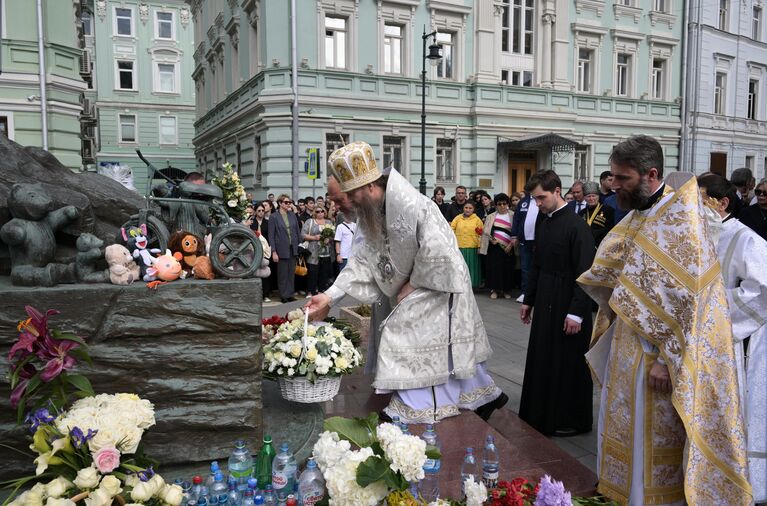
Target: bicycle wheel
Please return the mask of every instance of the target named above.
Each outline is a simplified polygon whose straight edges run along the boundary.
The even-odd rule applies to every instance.
[[[163,221],[157,217],[152,215],[148,215],[146,220],[147,234],[147,244],[146,249],[158,248],[164,254],[169,244],[169,233],[167,228]],[[133,215],[128,221],[123,224],[121,228],[129,229],[131,227],[139,227],[139,215]],[[124,244],[124,240],[119,230],[116,238],[118,244]]]
[[[262,247],[260,241],[248,227],[240,224],[231,224],[215,230],[210,247],[210,257],[212,265],[217,274],[223,277],[234,278],[243,278],[252,277],[260,266],[263,256]]]

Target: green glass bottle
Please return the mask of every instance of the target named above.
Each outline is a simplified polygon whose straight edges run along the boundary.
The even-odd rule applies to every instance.
[[[272,463],[275,457],[276,453],[272,445],[272,439],[270,435],[266,434],[263,439],[263,445],[258,454],[255,471],[259,490],[265,490],[266,486],[271,484],[272,472]]]

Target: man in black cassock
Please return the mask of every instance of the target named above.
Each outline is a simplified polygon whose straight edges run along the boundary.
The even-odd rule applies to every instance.
[[[584,355],[588,349],[592,327],[591,300],[576,283],[576,279],[591,267],[595,254],[595,245],[592,233],[583,218],[572,212],[561,197],[561,181],[553,170],[536,173],[530,180],[531,194],[540,209],[536,225],[536,245],[530,270],[529,279],[520,312],[521,321],[526,324],[532,323],[527,355],[519,416],[542,434],[564,437],[592,430],[592,407],[593,385]]]

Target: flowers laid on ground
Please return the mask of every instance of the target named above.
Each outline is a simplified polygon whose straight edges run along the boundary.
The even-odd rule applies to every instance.
[[[48,319],[60,312],[51,309],[43,313],[31,306],[26,306],[27,319],[18,324],[19,337],[9,350],[8,359],[10,364],[11,406],[17,407],[18,417],[17,423],[21,423],[25,411],[50,406],[61,408],[68,402],[67,391],[73,389],[76,396],[94,395],[89,380],[84,376],[70,372],[79,360],[90,362],[84,341],[71,333],[49,328]]]
[[[274,334],[264,347],[263,369],[267,375],[288,377],[301,376],[313,381],[319,376],[337,376],[349,374],[363,361],[361,355],[352,342],[341,329],[329,324],[319,326],[310,324],[304,329],[303,311],[297,310],[300,314],[293,312],[288,314],[288,321],[279,325]]]
[[[245,190],[240,181],[240,179],[232,164],[227,162],[222,165],[222,175],[212,179],[212,183],[219,187],[223,193],[224,206],[229,216],[237,221],[244,220],[247,216],[247,209],[248,201]]]
[[[548,475],[544,475],[538,484],[533,484],[526,479],[519,477],[514,479],[510,482],[502,480],[498,482],[498,486],[490,491],[488,505],[493,506],[582,506],[615,505],[616,503],[610,502],[601,497],[592,497],[588,498],[578,497],[572,497],[570,492],[566,490],[562,482],[554,480]]]
[[[378,425],[378,414],[372,413],[366,418],[347,419],[340,417],[325,419],[325,431],[314,446],[313,455],[325,479],[331,504],[339,506],[375,506],[392,494],[390,504],[400,504],[403,492],[407,498],[408,481],[417,481],[424,478],[423,466],[427,458],[440,458],[439,450],[426,446],[426,442],[415,436],[403,434],[399,428],[389,423]]]

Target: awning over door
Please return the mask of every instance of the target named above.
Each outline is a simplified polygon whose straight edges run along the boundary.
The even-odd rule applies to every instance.
[[[575,141],[555,133],[550,132],[541,134],[534,134],[514,140],[499,138],[498,149],[508,150],[535,149],[545,147],[549,148],[554,152],[571,152],[581,144]]]

